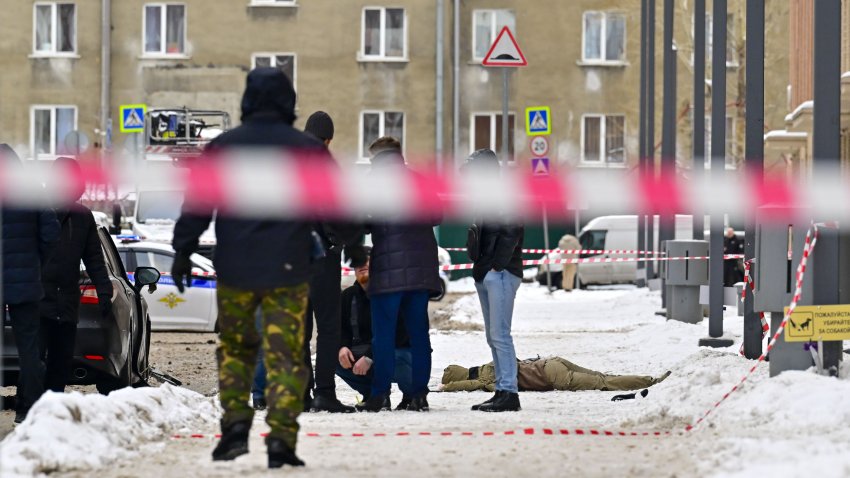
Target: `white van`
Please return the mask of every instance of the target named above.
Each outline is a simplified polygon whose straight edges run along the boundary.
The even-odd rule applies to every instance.
[[[617,216],[602,216],[592,219],[581,231],[578,238],[583,250],[637,250],[637,215],[619,215]],[[605,284],[632,283],[636,281],[637,262],[604,262],[602,263],[587,263],[579,264],[577,276],[577,286],[585,286],[591,284]],[[675,221],[675,239],[687,240],[693,238],[692,215],[677,215]],[[606,254],[582,254],[580,258],[603,258],[636,257],[636,254]],[[550,266],[552,271],[552,285],[560,285],[562,267],[558,265]],[[542,285],[546,283],[545,266],[539,266],[537,278]],[[658,250],[658,216],[655,216],[654,239],[655,246],[654,250]],[[551,259],[560,259],[560,253],[552,253],[547,256]]]

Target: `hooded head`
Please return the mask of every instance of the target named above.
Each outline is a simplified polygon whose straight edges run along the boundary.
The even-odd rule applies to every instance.
[[[464,171],[498,171],[500,167],[500,164],[496,153],[490,149],[486,148],[474,151],[467,159],[466,162],[462,167]]]
[[[469,379],[469,371],[468,369],[458,365],[450,365],[445,368],[442,378],[442,384],[447,384],[453,382],[463,381]]]
[[[70,185],[67,191],[69,200],[75,201],[79,200],[85,191],[85,186],[82,180],[82,171],[80,165],[75,159],[68,157],[59,157],[54,162],[52,166],[57,176],[62,177]]]
[[[247,77],[246,87],[241,104],[242,114],[241,118],[243,122],[258,118],[276,119],[291,125],[296,118],[295,113],[296,94],[290,81],[283,71],[277,68],[264,67],[252,70]]]
[[[325,111],[316,111],[307,120],[304,131],[314,136],[324,142],[328,142],[332,140],[334,136],[334,124],[332,119]]]

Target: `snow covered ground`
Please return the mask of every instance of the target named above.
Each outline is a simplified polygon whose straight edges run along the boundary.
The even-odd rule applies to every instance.
[[[401,412],[351,415],[303,414],[299,453],[309,466],[292,472],[299,476],[325,476],[339,473],[356,476],[396,476],[413,472],[447,476],[565,476],[756,476],[850,476],[850,382],[846,371],[838,381],[803,371],[767,379],[767,364],[762,364],[744,388],[733,394],[697,430],[683,431],[739,381],[753,363],[737,356],[742,325],[739,317],[727,316],[725,330],[737,343],[727,350],[698,349],[697,340],[705,336],[708,326],[668,322],[655,314],[661,302],[657,293],[629,287],[551,293],[535,285],[524,284],[519,291],[513,327],[518,357],[558,355],[586,367],[610,373],[656,375],[670,369],[674,374],[639,401],[611,402],[612,392],[554,392],[521,394],[523,409],[520,413],[486,414],[469,411],[469,406],[490,396],[485,393],[431,393],[431,413]],[[212,463],[209,458],[217,428],[218,409],[212,401],[185,389],[165,388],[121,391],[108,397],[50,394],[37,404],[30,419],[0,443],[0,476],[58,471],[61,476],[87,476],[95,468],[119,476],[265,475],[264,449],[259,433],[267,430],[259,413],[249,455],[231,463]],[[480,365],[491,360],[482,332],[432,332],[433,355],[432,390],[436,390],[444,367],[449,364]],[[663,432],[661,437],[560,436],[560,429]],[[451,321],[483,323],[475,295],[458,299]],[[353,403],[356,395],[340,381],[337,392],[344,402]],[[453,292],[472,291],[468,280],[452,284]],[[196,433],[204,437],[172,439],[172,435]],[[542,429],[555,429],[555,435],[544,435]],[[533,436],[522,433],[527,428],[535,429]]]

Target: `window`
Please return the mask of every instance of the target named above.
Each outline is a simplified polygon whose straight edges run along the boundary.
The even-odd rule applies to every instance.
[[[136,254],[137,267],[153,267],[160,271],[166,272],[170,271],[174,260],[173,256],[162,253],[147,251],[136,251],[135,256]]]
[[[595,63],[621,63],[625,61],[626,19],[624,14],[607,12],[593,12],[584,12],[583,25],[583,61]]]
[[[726,55],[726,62],[728,67],[733,67],[738,65],[737,47],[737,43],[735,35],[735,16],[731,13],[727,15],[727,32]],[[706,60],[709,67],[712,63],[713,41],[713,18],[711,14],[706,14]]]
[[[396,138],[404,145],[404,112],[377,111],[368,111],[361,114],[361,158],[366,159],[369,157],[369,146],[377,139],[381,137],[388,136]]]
[[[401,8],[365,8],[363,12],[363,31],[361,52],[364,59],[390,60],[395,59],[406,59],[407,55],[406,36],[406,21],[405,10]]]
[[[730,115],[726,115],[725,162],[728,167],[736,167],[736,132],[735,128],[736,124],[735,117]],[[710,114],[705,117],[705,144],[704,148],[705,154],[705,158],[711,158],[711,145],[712,131],[711,116]],[[710,159],[705,161],[706,170],[710,168]]]
[[[588,230],[580,235],[579,242],[583,250],[605,250],[607,231],[605,230]],[[579,258],[584,258],[601,254],[595,253],[589,253],[585,254],[581,254]]]
[[[31,111],[31,149],[33,159],[54,159],[56,155],[71,154],[64,146],[64,140],[68,133],[76,130],[77,118],[77,108],[73,106],[34,106]]]
[[[471,133],[470,150],[475,151],[479,149],[488,148],[501,155],[502,143],[502,115],[495,113],[476,113],[472,115]],[[509,158],[514,158],[515,118],[515,114],[509,114],[508,121],[508,154]]]
[[[185,54],[186,30],[186,9],[184,4],[147,4],[144,8],[143,26],[144,42],[143,54],[149,56],[165,55],[180,56]]]
[[[72,54],[76,52],[76,12],[75,5],[71,3],[35,3],[34,8],[34,43],[33,50],[36,55],[53,55]]]
[[[472,48],[474,61],[483,61],[488,51],[499,32],[506,26],[510,28],[513,33],[516,34],[515,25],[515,16],[512,10],[475,10],[473,13],[473,31]]]
[[[291,81],[294,87],[296,83],[296,55],[291,53],[257,53],[252,56],[252,68],[265,67],[275,67],[281,69]]]
[[[582,162],[590,164],[624,166],[625,162],[625,115],[584,115],[582,125]]]

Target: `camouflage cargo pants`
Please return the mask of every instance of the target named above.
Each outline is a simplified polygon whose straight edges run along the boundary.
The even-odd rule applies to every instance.
[[[217,350],[220,398],[223,410],[222,427],[238,421],[253,420],[254,411],[247,401],[252,385],[258,349],[262,344],[267,372],[267,396],[268,410],[266,421],[270,427],[269,437],[282,439],[294,449],[299,428],[297,418],[303,408],[303,399],[307,378],[307,371],[303,362],[302,351],[305,312],[309,286],[305,283],[296,286],[257,291],[242,290],[219,284],[217,290],[218,316],[220,331],[220,344]],[[255,312],[260,306],[264,320],[262,338],[258,333],[255,322]]]

